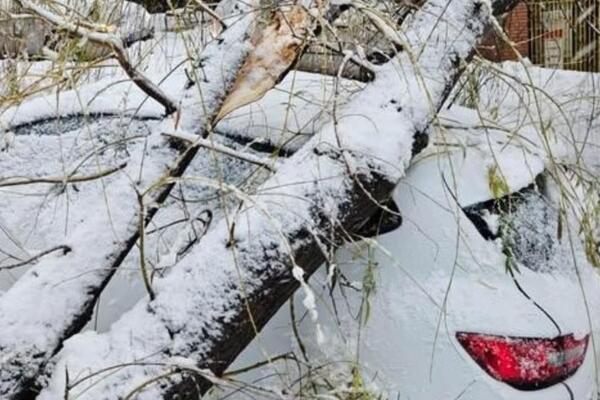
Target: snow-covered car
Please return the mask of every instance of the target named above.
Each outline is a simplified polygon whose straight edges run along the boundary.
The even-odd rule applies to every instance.
[[[255,366],[257,361],[271,360],[266,367],[244,374],[233,375],[240,384],[233,393],[212,393],[218,398],[344,398],[360,400],[385,399],[433,400],[590,400],[597,399],[597,341],[599,329],[600,289],[599,277],[587,261],[580,240],[581,231],[570,211],[578,208],[575,183],[545,172],[543,160],[524,154],[523,149],[500,146],[493,155],[468,143],[454,151],[436,153],[439,148],[433,147],[416,158],[383,214],[374,218],[379,235],[346,245],[329,265],[309,280],[317,303],[305,291],[296,294],[294,313],[284,306],[232,368]],[[240,132],[254,144],[287,144],[286,150],[294,152],[319,124],[320,107],[308,107],[320,98],[313,96],[300,106],[308,121],[293,118],[298,135],[286,136],[287,117],[274,121],[265,116],[285,116],[286,99],[299,97],[284,90],[270,92],[263,102],[241,109],[221,125],[216,140],[247,151],[246,145],[231,140]],[[134,251],[103,294],[89,328],[105,332],[113,321],[146,294]],[[25,250],[49,248],[44,239],[59,237],[64,227],[56,222],[28,237],[36,221],[20,217],[5,205],[0,226],[0,247],[23,261],[30,257]],[[219,218],[219,198],[212,191],[192,183],[182,184],[187,198],[192,200],[183,211],[175,199],[156,217],[147,239],[161,241],[175,235],[183,213],[198,214],[210,207]],[[18,140],[0,164],[17,169],[19,160],[28,160],[31,169],[39,175],[59,175],[60,171],[47,171],[47,159],[57,154],[48,123],[37,124],[43,135],[27,127],[27,135],[17,131]],[[62,122],[62,141],[73,146],[68,160],[76,165],[87,153],[86,130],[102,131],[102,140],[121,137],[124,122],[116,118],[99,118],[83,124],[76,117]],[[228,183],[236,184],[245,180],[249,171],[243,161],[202,151],[190,169],[190,174],[215,178],[223,171]],[[5,194],[1,202],[33,215],[46,199],[40,196],[16,197]],[[129,126],[128,134],[139,135],[161,123],[152,119]],[[328,397],[326,392],[359,392],[365,395]],[[48,221],[62,221],[51,206],[46,208]],[[12,270],[3,272],[6,287],[13,283]],[[317,90],[323,81],[303,76]],[[454,109],[451,114],[464,123],[465,117]],[[306,387],[317,396],[302,396]]]
[[[283,308],[238,362],[239,366],[294,350],[312,362],[360,367],[360,383],[373,392],[372,398],[424,400],[574,400],[597,399],[597,359],[596,355],[600,290],[597,274],[587,260],[572,219],[560,206],[565,186],[574,183],[557,181],[544,171],[543,163],[527,160],[509,149],[496,155],[493,160],[476,150],[460,151],[440,156],[422,155],[396,190],[393,198],[402,218],[402,223],[376,238],[349,245],[338,252],[336,264],[312,280],[313,288],[321,287],[316,320],[301,317],[296,306],[295,330],[290,329],[290,312]],[[278,383],[284,372],[294,371],[293,361],[284,368],[275,366]],[[257,378],[256,373],[248,380],[264,384],[264,377]],[[319,367],[312,365],[312,376],[318,376]]]

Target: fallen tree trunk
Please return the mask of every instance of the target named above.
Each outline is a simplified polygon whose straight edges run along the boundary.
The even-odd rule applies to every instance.
[[[204,393],[297,288],[302,287],[307,297],[312,295],[306,279],[388,199],[414,154],[427,145],[427,131],[485,31],[493,22],[488,2],[476,0],[430,0],[412,20],[406,35],[398,34],[394,39],[405,43],[405,50],[392,62],[378,70],[375,80],[327,125],[251,197],[227,185],[223,190],[242,199],[240,210],[227,216],[166,277],[157,281],[154,301],[142,300],[105,334],[88,333],[77,335],[68,340],[49,368],[50,380],[39,398],[49,400],[65,394],[94,399],[113,399],[135,394],[140,398],[193,399]],[[515,0],[497,0],[492,3],[496,13],[507,11]],[[181,178],[209,185],[215,184],[200,177]],[[79,376],[77,382],[68,382],[71,376]]]

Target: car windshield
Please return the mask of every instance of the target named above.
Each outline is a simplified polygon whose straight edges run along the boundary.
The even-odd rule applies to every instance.
[[[567,244],[568,240],[562,239],[566,234],[562,232],[559,210],[532,185],[522,190],[496,200],[492,200],[467,207],[463,210],[486,240],[501,240],[504,252],[507,256],[507,267],[515,267],[524,266],[536,272],[564,271],[573,265],[572,254]]]

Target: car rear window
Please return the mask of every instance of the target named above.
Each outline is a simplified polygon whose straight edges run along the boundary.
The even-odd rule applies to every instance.
[[[476,204],[463,209],[465,213],[473,223],[483,237],[488,240],[501,240],[504,252],[507,257],[507,267],[518,269],[523,266],[537,272],[548,272],[562,269],[573,263],[568,260],[569,253],[561,243],[561,236],[559,218],[559,210],[532,185],[520,191],[499,199]]]

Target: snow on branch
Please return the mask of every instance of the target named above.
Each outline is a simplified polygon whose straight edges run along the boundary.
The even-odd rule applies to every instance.
[[[154,301],[142,300],[104,334],[88,333],[77,335],[65,342],[52,367],[49,385],[38,398],[49,400],[65,394],[97,400],[137,395],[141,399],[193,398],[206,391],[275,312],[299,286],[310,301],[312,295],[307,279],[348,235],[357,231],[389,196],[404,172],[413,154],[418,153],[426,143],[428,129],[492,20],[490,3],[478,0],[430,0],[412,19],[406,34],[398,36],[406,49],[392,62],[379,69],[376,78],[345,108],[334,113],[332,122],[326,125],[250,197],[245,198],[238,214],[218,223],[188,255],[179,262],[167,276],[156,281]],[[494,8],[509,8],[515,1],[493,1]],[[70,376],[87,376],[72,385],[68,385],[66,372]]]
[[[169,137],[187,142],[189,145],[201,147],[245,161],[249,163],[263,167],[271,172],[275,172],[276,168],[272,159],[271,161],[254,156],[245,152],[235,150],[227,146],[212,142],[212,140],[204,139],[197,135],[181,132],[177,132],[173,133],[164,133],[164,135]],[[0,187],[2,186],[2,182],[0,179]]]

